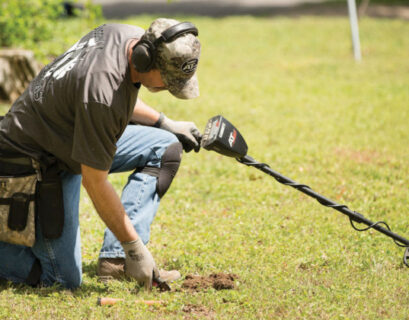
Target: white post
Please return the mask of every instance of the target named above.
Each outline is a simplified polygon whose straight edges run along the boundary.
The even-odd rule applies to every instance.
[[[352,38],[354,55],[356,61],[361,61],[361,55],[360,42],[359,35],[358,20],[357,15],[356,4],[355,0],[347,0],[348,2],[348,6],[349,14],[351,29]]]

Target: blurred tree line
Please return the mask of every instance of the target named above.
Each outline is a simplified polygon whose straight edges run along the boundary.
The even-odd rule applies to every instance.
[[[53,27],[57,19],[67,19],[69,16],[76,15],[91,22],[102,17],[102,11],[100,6],[93,5],[91,0],[81,2],[75,1],[51,0],[0,0],[0,47],[10,47],[14,46],[30,48],[40,41],[48,40],[53,37]]]

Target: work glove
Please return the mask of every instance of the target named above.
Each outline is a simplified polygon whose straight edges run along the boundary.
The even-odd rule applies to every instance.
[[[197,152],[199,152],[202,135],[193,122],[179,121],[175,121],[168,118],[162,113],[156,125],[158,127],[165,130],[175,134],[178,139],[182,144],[183,148],[185,152],[190,152],[193,148]]]
[[[139,237],[138,239],[130,242],[125,242],[121,243],[126,255],[125,262],[125,274],[130,277],[136,279],[139,285],[145,287],[145,289],[150,290],[152,289],[152,279],[160,278],[159,271],[156,266],[154,259],[149,251],[143,243]]]

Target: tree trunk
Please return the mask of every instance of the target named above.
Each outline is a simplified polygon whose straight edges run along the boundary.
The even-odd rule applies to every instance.
[[[37,75],[40,70],[40,65],[34,58],[33,52],[27,50],[17,49],[0,49],[0,100],[11,103],[12,102],[19,97],[28,86],[32,79]]]
[[[359,6],[358,13],[359,17],[364,17],[362,16],[366,15],[366,12],[368,8],[370,1],[371,0],[363,0]]]

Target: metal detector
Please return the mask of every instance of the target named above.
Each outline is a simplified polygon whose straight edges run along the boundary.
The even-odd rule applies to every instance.
[[[283,184],[294,188],[315,199],[322,205],[336,210],[348,216],[352,227],[358,231],[365,231],[371,229],[376,230],[384,234],[393,239],[398,246],[406,248],[403,259],[404,264],[409,268],[409,240],[391,231],[387,223],[383,221],[373,222],[367,219],[361,214],[355,211],[350,210],[346,205],[339,204],[321,195],[314,191],[308,186],[294,181],[271,169],[269,165],[259,162],[247,155],[248,148],[244,139],[238,130],[228,121],[223,116],[219,115],[210,119],[207,124],[202,138],[201,145],[205,150],[212,150],[226,156],[236,158],[237,161],[248,166],[254,167],[259,170],[273,177],[279,182]],[[353,222],[365,224],[368,227],[362,228],[357,228]]]

